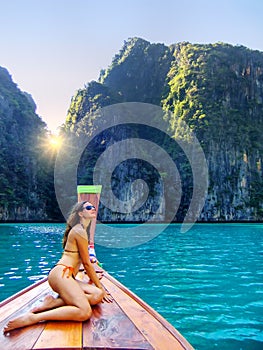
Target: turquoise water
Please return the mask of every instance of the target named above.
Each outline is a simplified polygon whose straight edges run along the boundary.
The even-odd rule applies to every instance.
[[[107,271],[137,294],[161,314],[181,332],[196,349],[245,350],[263,350],[263,224],[195,224],[188,233],[180,234],[180,225],[170,225],[154,239],[136,247],[118,249],[111,247],[111,231],[104,225],[97,225],[97,234],[105,244],[96,247],[98,257]],[[11,225],[0,225],[1,253],[0,278],[0,300],[7,297],[46,275],[61,255],[61,241],[64,225],[37,224]],[[128,226],[117,225],[125,238]],[[147,230],[155,230],[158,225],[148,225]]]

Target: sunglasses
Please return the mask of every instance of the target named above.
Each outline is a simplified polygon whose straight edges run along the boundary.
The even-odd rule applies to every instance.
[[[84,207],[83,210],[85,209],[89,211],[89,210],[96,209],[95,206],[91,205],[88,205]]]

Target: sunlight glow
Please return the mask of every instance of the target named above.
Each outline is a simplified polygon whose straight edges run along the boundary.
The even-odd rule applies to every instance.
[[[51,148],[55,149],[59,149],[62,143],[62,140],[60,136],[51,134],[49,138],[49,143],[51,147]]]
[[[63,142],[63,140],[62,136],[50,133],[48,133],[45,137],[41,138],[40,143],[40,148],[41,146],[43,156],[50,158],[54,158],[61,147]]]

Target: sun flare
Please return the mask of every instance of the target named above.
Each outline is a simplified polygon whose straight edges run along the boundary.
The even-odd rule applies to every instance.
[[[50,147],[54,149],[59,149],[62,143],[62,140],[60,136],[56,135],[50,135],[49,140]]]
[[[43,152],[43,155],[50,157],[56,156],[57,153],[60,149],[62,145],[63,141],[62,136],[49,133],[46,137],[42,138],[41,137],[40,146]]]

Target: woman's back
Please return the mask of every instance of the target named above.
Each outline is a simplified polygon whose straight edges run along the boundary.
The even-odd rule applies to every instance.
[[[87,248],[88,246],[87,234],[80,224],[78,224],[72,228],[68,235],[67,240],[62,257],[61,258],[58,263],[60,264],[64,264],[68,266],[72,266],[74,269],[74,275],[76,275],[79,269],[81,262],[80,254],[79,252],[77,240],[79,238],[86,240]]]

